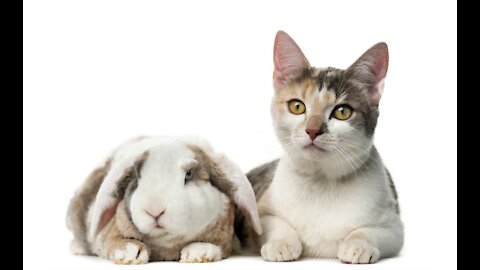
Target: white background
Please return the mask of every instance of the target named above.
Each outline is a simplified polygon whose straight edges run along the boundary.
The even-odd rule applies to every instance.
[[[90,171],[119,143],[133,136],[144,134],[191,134],[204,136],[219,150],[225,152],[245,170],[281,155],[282,151],[273,133],[269,111],[272,88],[272,49],[276,30],[284,29],[296,40],[313,65],[345,68],[377,41],[387,41],[390,49],[390,66],[376,134],[376,145],[393,175],[398,189],[406,232],[406,244],[400,256],[364,268],[381,269],[456,269],[457,253],[457,88],[456,1],[192,1],[62,1],[24,1],[23,184],[23,264],[26,269],[121,269],[104,259],[71,256],[68,250],[71,236],[64,223],[68,201]],[[249,269],[273,268],[352,269],[357,267],[339,264],[336,260],[305,260],[293,263],[265,263],[258,257],[238,257],[207,265],[188,265],[176,263],[154,263],[132,269],[186,268]]]

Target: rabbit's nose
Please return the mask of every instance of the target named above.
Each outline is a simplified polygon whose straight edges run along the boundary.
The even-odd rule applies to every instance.
[[[146,213],[151,216],[158,222],[158,219],[165,213],[166,209],[165,208],[158,211],[151,211],[145,210]]]

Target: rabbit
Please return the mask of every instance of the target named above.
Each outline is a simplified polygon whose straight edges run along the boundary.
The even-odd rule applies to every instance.
[[[75,236],[70,246],[73,254],[94,255],[105,258],[119,264],[142,264],[153,261],[208,262],[220,260],[229,256],[235,244],[234,225],[235,210],[240,210],[251,224],[255,232],[260,235],[262,230],[252,187],[241,169],[224,155],[215,152],[205,140],[193,137],[140,137],[129,141],[118,147],[100,167],[93,171],[71,200],[67,216],[67,226]]]

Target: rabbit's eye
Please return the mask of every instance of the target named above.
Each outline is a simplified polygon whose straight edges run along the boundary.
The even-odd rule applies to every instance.
[[[190,180],[193,178],[193,171],[191,170],[187,170],[185,176],[185,181]]]

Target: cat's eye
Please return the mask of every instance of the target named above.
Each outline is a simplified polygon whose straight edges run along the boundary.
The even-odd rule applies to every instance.
[[[185,181],[191,180],[193,177],[193,172],[190,168],[190,170],[187,170],[185,174]]]
[[[336,107],[335,108],[333,111],[333,115],[336,119],[344,121],[350,118],[353,112],[353,110],[350,106],[346,105],[340,105]]]
[[[305,113],[306,109],[305,104],[301,101],[297,99],[293,99],[293,100],[288,101],[288,106],[289,110],[292,114],[299,115]]]

